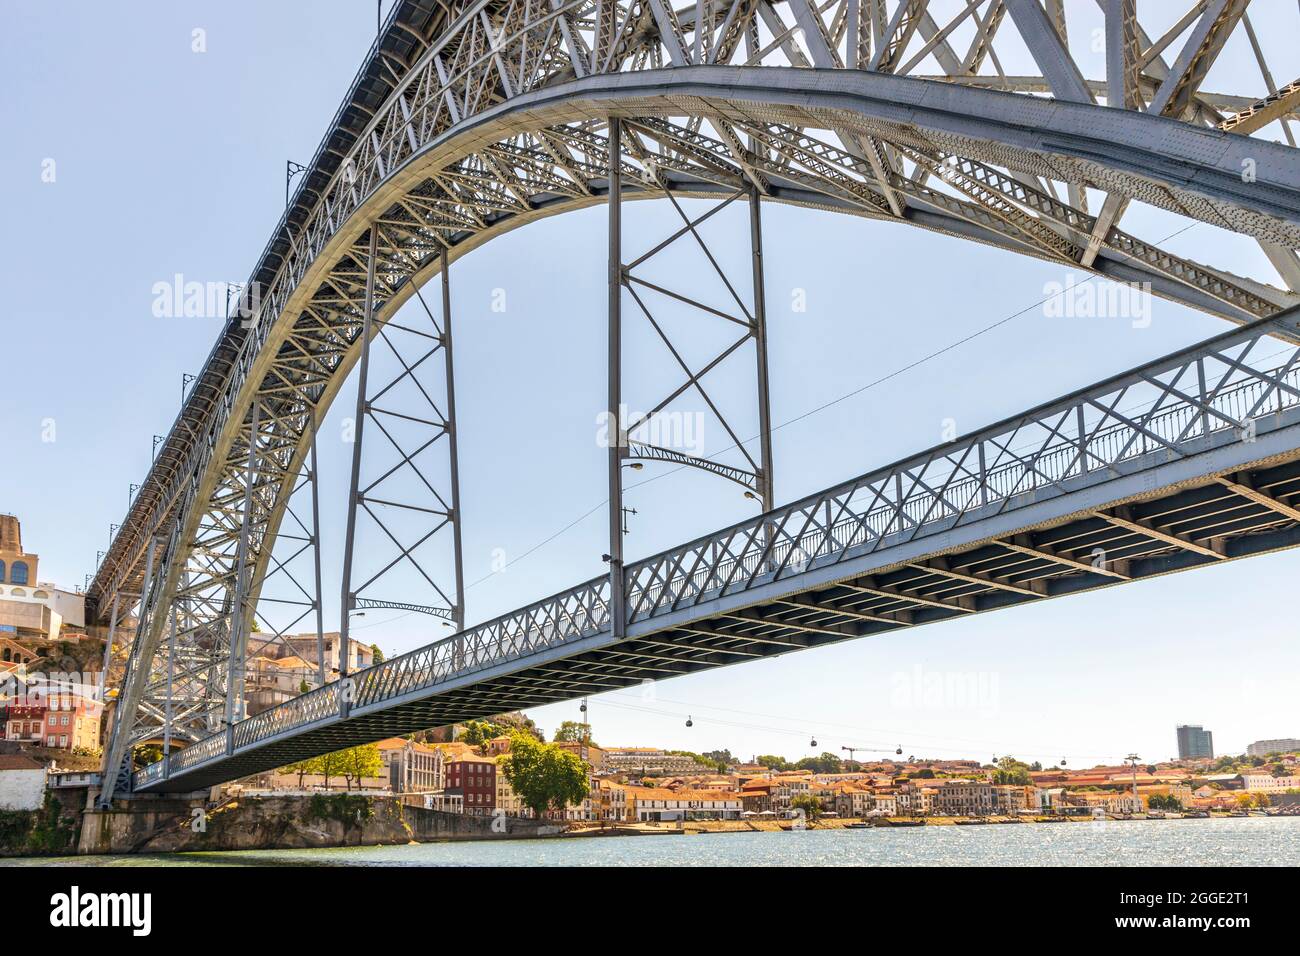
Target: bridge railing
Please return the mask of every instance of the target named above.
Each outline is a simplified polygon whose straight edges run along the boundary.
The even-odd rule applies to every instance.
[[[355,706],[364,707],[427,688],[511,659],[525,656],[599,633],[609,628],[609,581],[598,577],[562,593],[435,643],[389,660],[359,673]]]
[[[1204,448],[1207,441],[1250,441],[1267,416],[1300,407],[1300,347],[1270,337],[1282,330],[1294,335],[1297,310],[1244,327],[921,454],[627,567],[629,623],[940,531],[1046,497],[1068,493],[1081,482],[1122,474],[1124,465],[1163,450],[1171,461]],[[608,578],[597,578],[511,613],[353,674],[353,709],[372,707],[497,665],[602,633],[610,628]],[[302,728],[340,713],[338,681],[234,725],[236,750]],[[172,775],[224,755],[226,734],[217,734],[171,755],[166,771]],[[163,771],[149,767],[137,774],[137,783],[153,781]]]
[[[278,735],[287,730],[300,729],[323,720],[334,718],[340,714],[342,684],[335,681],[269,709],[253,717],[237,722],[233,729],[235,749]]]
[[[1253,438],[1252,423],[1271,413],[1300,405],[1300,349],[1269,338],[1284,320],[1289,331],[1295,321],[1278,319],[1255,323],[978,432],[630,566],[628,599],[629,621],[639,621],[896,544],[939,532],[1025,502],[1066,493],[1075,483],[1118,472],[1122,465],[1163,449],[1172,459],[1191,453],[1197,443],[1235,429],[1243,441]],[[1282,345],[1280,351],[1267,356],[1258,353]]]

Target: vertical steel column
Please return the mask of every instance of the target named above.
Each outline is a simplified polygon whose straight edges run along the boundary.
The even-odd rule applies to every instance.
[[[760,197],[756,184],[750,184],[750,216],[757,378],[757,399],[761,449],[761,482],[760,489],[763,511],[768,512],[774,508],[773,456],[771,445],[771,432],[768,359]]]
[[[167,672],[167,697],[165,707],[164,736],[163,751],[163,770],[166,777],[171,748],[174,714],[174,703],[173,696],[175,665],[175,646],[178,624],[175,606],[173,606],[171,616],[171,623],[168,643]]]
[[[447,418],[451,491],[452,528],[454,547],[454,564],[456,605],[453,611],[456,632],[463,631],[465,624],[461,514],[458,468],[458,445],[452,346],[452,319],[448,253],[445,245],[441,251],[440,262],[443,314],[443,348],[445,360],[447,399]]]
[[[244,678],[243,665],[247,629],[251,624],[251,620],[246,624],[245,608],[248,597],[248,556],[252,503],[252,492],[257,470],[257,450],[260,426],[260,401],[254,400],[250,425],[248,459],[245,477],[245,489],[236,566],[235,593],[231,616],[224,719],[228,735],[227,744],[228,753],[233,751],[233,725],[242,715],[242,687]],[[236,694],[241,697],[241,706],[236,708]]]
[[[315,594],[316,642],[318,662],[318,686],[323,686],[326,681],[323,630],[323,591],[322,586],[320,513],[319,502],[317,441],[318,433],[318,411],[313,408],[310,413],[311,422],[310,470],[313,546]]]
[[[367,269],[361,338],[362,345],[353,438],[354,446],[351,470],[347,521],[344,548],[344,563],[341,600],[341,619],[339,639],[339,680],[346,678],[348,671],[350,616],[354,600],[351,590],[357,506],[359,502],[362,438],[367,405],[367,383],[373,320],[375,276],[378,234],[377,223],[372,223],[370,230]],[[346,715],[347,701],[341,696],[341,710]]]
[[[621,638],[625,633],[626,624],[623,564],[623,537],[621,523],[622,489],[623,424],[621,416],[621,306],[623,271],[621,249],[621,119],[611,116],[609,123],[608,152],[608,365],[607,370],[609,447],[608,452],[610,600],[611,631],[614,637]]]
[[[101,706],[106,705],[106,697],[108,674],[111,663],[112,648],[118,622],[120,592],[115,589],[110,614],[110,622],[103,659],[98,689]]]
[[[118,778],[130,753],[130,726],[123,727],[122,712],[125,697],[129,692],[129,684],[133,667],[136,662],[132,655],[128,655],[122,690],[115,702],[109,744],[105,749],[102,770],[102,781],[98,804],[102,808],[109,807],[116,789]],[[145,571],[139,603],[134,649],[139,647],[147,622],[147,605],[152,587],[156,551],[158,539],[151,536],[146,555]],[[151,662],[141,661],[141,666],[148,668]]]

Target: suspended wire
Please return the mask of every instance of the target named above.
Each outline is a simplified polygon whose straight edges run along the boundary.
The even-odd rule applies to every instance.
[[[873,734],[895,741],[887,744],[879,740],[866,742],[870,746],[854,747],[857,752],[894,753],[904,742],[918,738],[930,738],[934,743],[918,745],[939,747],[947,744],[949,749],[960,749],[961,745],[978,745],[995,753],[1047,759],[1056,762],[1060,751],[1028,750],[1008,746],[1002,742],[916,733],[911,732],[894,737],[888,736],[891,732],[823,721],[817,721],[812,729],[795,729],[789,726],[779,727],[706,716],[705,722],[722,726],[801,738],[831,737],[835,734],[819,734],[823,728],[834,727]],[[627,696],[615,691],[597,698],[604,706],[678,719],[696,714],[699,710],[717,710],[800,723],[794,718],[678,701],[667,701],[688,707],[691,711],[675,711],[645,703],[632,704],[606,699],[613,696]],[[1105,760],[1108,755],[1076,754],[1076,758]],[[694,717],[695,723],[700,723],[700,718]]]

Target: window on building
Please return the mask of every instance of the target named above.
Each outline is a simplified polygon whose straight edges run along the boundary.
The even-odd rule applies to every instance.
[[[13,563],[11,573],[10,583],[18,585],[28,585],[28,565],[24,562],[18,561]]]
[[[5,579],[5,562],[0,559],[0,583],[4,583]]]

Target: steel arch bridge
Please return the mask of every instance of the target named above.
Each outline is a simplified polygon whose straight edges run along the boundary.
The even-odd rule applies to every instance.
[[[101,801],[120,789],[187,790],[380,736],[1291,546],[1300,538],[1296,303],[1300,301],[1300,156],[1292,138],[1300,88],[1264,56],[1247,0],[1201,0],[1158,31],[1132,0],[1097,0],[1105,79],[1084,78],[1088,36],[1071,35],[1062,0],[713,0],[678,8],[666,0],[402,0],[375,42],[99,568],[89,593],[121,672]],[[765,200],[907,223],[1130,283],[1241,325],[1239,330],[807,499],[777,507],[772,483],[760,205]],[[609,211],[610,574],[491,622],[465,629],[460,543],[449,271],[457,258],[520,224],[604,202]],[[344,652],[331,682],[321,656],[316,689],[259,715],[247,717],[245,662],[269,581],[290,577],[303,593],[296,606],[322,631],[314,435],[351,369],[360,368],[343,587],[342,645],[348,647],[348,608],[402,606],[453,623],[454,636],[355,675]],[[625,567],[619,526],[623,466],[636,458],[698,467],[739,484],[764,505],[761,517]],[[736,342],[703,368],[678,360],[683,384],[646,417],[620,421],[623,312],[643,313],[672,350],[647,301],[654,292],[738,328]],[[697,393],[736,438],[704,384],[716,364],[740,351],[754,358],[759,450],[729,462],[693,457],[642,437],[650,418],[683,392]],[[1257,240],[1279,275],[1274,287],[1207,262],[1176,255],[1119,227],[1133,200]],[[353,532],[366,520],[388,532],[396,564],[414,565],[429,585],[427,601],[366,591],[382,579],[353,568]],[[732,294],[725,309],[645,277],[644,260],[677,239],[689,244]],[[700,236],[699,224],[737,199],[750,208],[751,276],[732,281]],[[379,515],[385,506],[428,516],[455,554],[451,580],[433,580]],[[683,224],[648,254],[630,261],[622,250],[622,203],[667,197]],[[363,454],[379,433],[396,447],[396,470],[415,471],[428,494],[418,502],[384,497],[384,474],[363,480]],[[1261,78],[1217,93],[1206,82],[1228,41],[1248,44]],[[387,408],[385,398],[437,365],[443,391],[419,388],[418,407]],[[274,551],[285,540],[314,560],[314,586],[302,587]],[[158,739],[166,758],[131,778],[131,748]],[[370,352],[383,344],[403,371],[371,383]],[[426,448],[447,456],[449,467],[433,480],[415,466]],[[393,419],[427,430],[414,447],[392,439]],[[399,325],[396,311],[417,298],[429,325]],[[440,310],[430,309],[420,287],[440,276]],[[709,212],[692,219],[678,197],[710,200]]]

